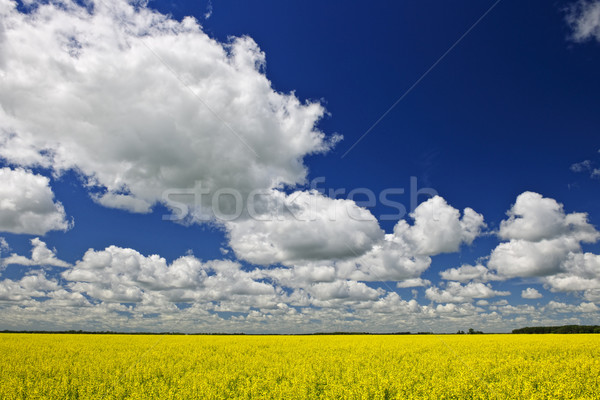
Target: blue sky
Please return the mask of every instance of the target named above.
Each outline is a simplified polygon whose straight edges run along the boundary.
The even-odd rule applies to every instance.
[[[129,3],[123,0],[41,2],[0,0],[0,164],[0,329],[60,329],[217,332],[424,331],[449,332],[471,328],[499,332],[527,325],[598,323],[600,295],[600,206],[599,79],[600,49],[600,1],[507,1],[347,2],[342,6],[324,2],[242,2],[222,1]]]

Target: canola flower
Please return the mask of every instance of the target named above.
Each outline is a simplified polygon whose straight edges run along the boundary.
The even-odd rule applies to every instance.
[[[600,335],[506,335],[346,336],[342,335],[304,336],[197,336],[0,334],[0,399],[345,399],[600,399]]]

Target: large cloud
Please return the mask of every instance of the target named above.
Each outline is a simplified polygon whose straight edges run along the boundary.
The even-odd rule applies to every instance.
[[[0,169],[0,231],[21,234],[43,235],[49,231],[56,230],[66,231],[72,225],[67,221],[64,208],[60,202],[55,202],[53,193],[48,178],[20,168],[12,169],[6,167]]]
[[[304,215],[305,219],[283,218],[272,218],[265,221],[253,220],[231,222],[228,226],[233,234],[231,243],[238,256],[255,262],[272,263],[278,262],[290,268],[265,269],[261,274],[287,287],[310,287],[314,284],[329,283],[340,281],[399,281],[398,287],[424,286],[428,281],[419,278],[431,264],[431,256],[444,252],[455,252],[464,243],[470,244],[485,225],[482,216],[467,208],[463,214],[446,203],[444,199],[437,196],[419,205],[411,217],[415,222],[411,224],[403,220],[396,225],[393,233],[383,235],[370,213],[350,202],[317,197],[318,201],[310,206],[309,200],[315,200],[315,194],[306,194],[298,204],[304,205],[294,212]],[[308,215],[312,215],[314,221],[307,224]]]
[[[399,221],[391,234],[384,235],[371,213],[348,200],[333,200],[315,192],[297,192],[287,196],[281,194],[280,206],[269,207],[270,213],[251,219],[227,222],[231,246],[239,257],[258,264],[272,264],[279,263],[293,268],[295,272],[277,273],[275,277],[284,279],[289,283],[293,278],[303,282],[314,278],[317,283],[324,276],[343,280],[370,281],[405,280],[416,279],[431,265],[431,256],[441,253],[458,251],[462,243],[471,244],[485,226],[482,216],[468,207],[463,213],[449,205],[443,198],[436,196],[419,205],[410,216],[415,221],[412,225],[403,220]]]
[[[171,189],[205,190],[214,195],[220,188],[232,189],[244,196],[254,189],[267,189],[304,182],[306,175],[303,157],[311,153],[327,151],[338,138],[327,139],[315,126],[325,111],[319,103],[302,103],[294,95],[276,92],[264,74],[265,55],[250,37],[233,38],[230,43],[220,43],[206,35],[196,21],[189,17],[179,22],[139,4],[134,5],[122,0],[92,1],[86,9],[69,0],[48,3],[27,2],[28,13],[19,12],[14,1],[0,0],[0,156],[12,163],[24,166],[41,166],[53,169],[57,173],[73,168],[84,177],[98,204],[145,213]],[[208,212],[213,206],[213,196],[207,195],[186,202]]]
[[[551,198],[545,198],[540,194],[532,192],[524,192],[518,196],[515,203],[507,213],[509,218],[501,222],[499,236],[504,239],[521,239],[534,242],[553,239],[567,236],[575,240],[591,243],[597,240],[599,236],[598,232],[587,221],[587,213],[575,213],[565,214],[562,204]]]
[[[518,196],[514,205],[507,213],[509,217],[500,224],[499,237],[510,240],[500,244],[493,250],[488,263],[490,269],[497,271],[498,275],[505,278],[522,277],[542,277],[556,274],[568,268],[566,261],[574,254],[581,253],[581,243],[594,243],[600,238],[600,234],[587,220],[587,213],[565,213],[562,205],[553,199],[545,198],[539,194],[530,192],[525,192]]]

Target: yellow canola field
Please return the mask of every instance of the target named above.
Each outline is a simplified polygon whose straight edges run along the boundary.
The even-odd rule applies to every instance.
[[[337,336],[177,336],[0,334],[0,399],[333,399],[600,399],[600,335],[511,335]]]

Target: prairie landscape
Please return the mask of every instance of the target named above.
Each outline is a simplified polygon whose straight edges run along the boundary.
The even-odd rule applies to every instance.
[[[0,0],[0,400],[251,399],[600,399],[600,0],[285,1],[189,0]]]

